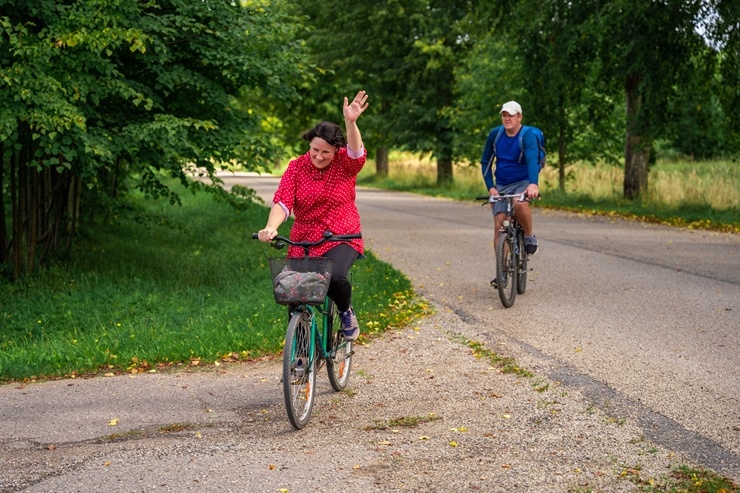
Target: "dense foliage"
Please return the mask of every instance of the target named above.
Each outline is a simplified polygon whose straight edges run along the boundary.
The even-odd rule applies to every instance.
[[[623,163],[625,198],[641,198],[657,152],[682,154],[699,158],[728,157],[739,151],[740,99],[740,8],[736,0],[453,0],[382,0],[371,4],[333,0],[310,4],[296,0],[34,0],[0,0],[0,264],[3,273],[17,278],[49,254],[68,256],[78,229],[97,217],[111,218],[128,210],[127,196],[132,187],[176,203],[180,199],[160,179],[172,175],[191,187],[204,186],[187,178],[194,169],[210,175],[222,162],[257,170],[304,149],[298,135],[319,120],[341,120],[341,99],[360,89],[368,90],[371,105],[362,125],[364,140],[381,176],[388,173],[388,151],[396,148],[434,156],[439,184],[453,180],[453,163],[466,162],[477,167],[485,136],[499,121],[498,108],[512,98],[523,103],[525,123],[545,129],[550,163],[560,167],[559,186],[565,191],[567,165],[576,161]],[[247,189],[228,194],[216,186],[209,190],[219,198],[243,205],[253,197]]]
[[[361,85],[369,91],[380,118],[366,120],[367,134],[378,149],[380,175],[388,173],[380,158],[382,146],[430,153],[438,159],[438,182],[449,180],[448,161],[478,163],[485,134],[499,122],[497,109],[508,99],[517,99],[524,105],[526,122],[543,128],[548,136],[550,162],[561,165],[560,186],[564,188],[564,166],[578,160],[604,160],[625,165],[624,196],[637,199],[646,189],[650,163],[654,163],[656,148],[673,150],[700,158],[726,156],[738,151],[737,133],[732,125],[740,71],[731,71],[737,66],[740,13],[731,0],[576,0],[525,0],[517,3],[492,0],[437,2],[430,0],[391,0],[350,6],[331,0],[317,5],[294,1],[310,29],[305,34],[313,61],[323,68],[317,101],[348,86]]]
[[[303,78],[300,47],[291,34],[293,23],[280,11],[278,2],[251,2],[246,6],[224,1],[152,0],[133,2],[129,0],[3,0],[0,4],[0,171],[3,195],[0,221],[12,217],[12,234],[3,222],[0,226],[0,264],[12,263],[14,275],[32,270],[36,259],[48,253],[68,254],[76,227],[95,213],[119,212],[128,186],[135,186],[149,195],[177,202],[177,196],[160,181],[160,174],[180,177],[185,184],[188,168],[211,173],[218,162],[237,162],[251,170],[272,157],[278,150],[263,127],[263,114],[249,109],[250,100],[258,107],[265,92],[277,100],[296,99],[296,87],[285,82]],[[247,94],[237,105],[237,96]]]

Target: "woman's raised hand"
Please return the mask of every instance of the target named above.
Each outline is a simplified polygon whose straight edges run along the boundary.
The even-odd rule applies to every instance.
[[[359,91],[350,104],[347,97],[344,98],[343,113],[346,121],[355,122],[370,104],[367,101],[368,97],[365,91]]]

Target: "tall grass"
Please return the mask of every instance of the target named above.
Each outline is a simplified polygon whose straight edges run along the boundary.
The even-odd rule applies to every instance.
[[[596,213],[616,213],[631,217],[683,226],[740,232],[740,168],[733,161],[710,161],[704,162],[665,160],[659,162],[651,168],[648,181],[648,189],[643,198],[637,201],[628,201],[623,198],[623,184],[624,172],[621,167],[600,164],[578,163],[566,167],[566,193],[559,191],[558,170],[554,165],[544,168],[540,175],[540,187],[543,198],[536,206],[592,211]],[[375,165],[370,161],[359,177],[360,184],[381,188],[407,191],[464,200],[487,194],[479,165],[455,165],[453,170],[454,182],[440,187],[436,183],[436,162],[430,158],[395,152],[390,157],[389,176],[382,179],[375,176]]]
[[[274,303],[267,257],[284,255],[251,238],[251,233],[264,226],[268,210],[259,205],[240,213],[204,194],[192,195],[186,192],[180,208],[138,198],[149,219],[146,223],[127,219],[115,224],[99,224],[88,229],[76,245],[73,263],[53,265],[16,284],[0,283],[0,380],[72,375],[100,371],[142,371],[164,366],[260,357],[281,351],[287,319],[287,309]],[[356,285],[354,301],[365,335],[414,318],[417,309],[409,280],[371,255],[353,268]]]

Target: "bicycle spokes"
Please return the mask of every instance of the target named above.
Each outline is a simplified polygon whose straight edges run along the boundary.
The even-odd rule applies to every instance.
[[[294,312],[289,323],[286,335],[283,358],[283,387],[287,414],[292,425],[297,429],[301,429],[307,424],[311,414],[315,393],[316,366],[315,347],[312,341],[312,324],[314,320],[310,312]]]

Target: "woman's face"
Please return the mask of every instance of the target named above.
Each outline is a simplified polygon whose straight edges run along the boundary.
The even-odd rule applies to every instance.
[[[312,163],[318,169],[322,169],[328,166],[331,162],[337,150],[335,146],[331,145],[321,137],[314,137],[309,144],[309,152]]]

